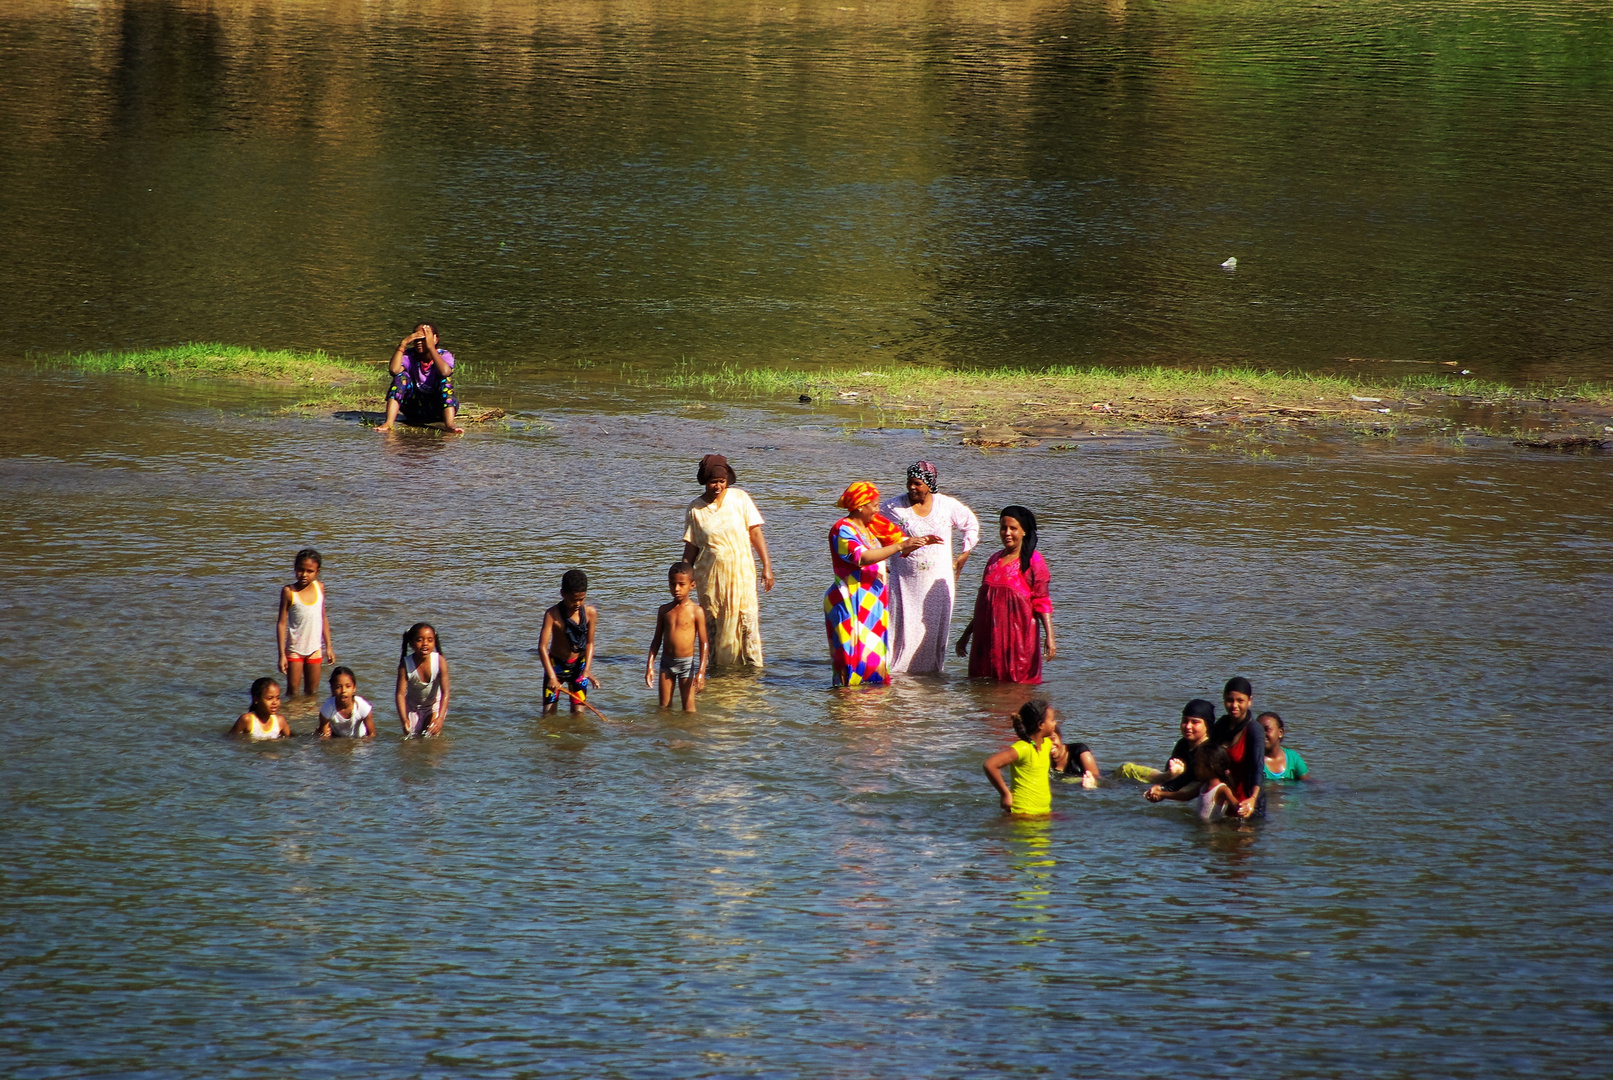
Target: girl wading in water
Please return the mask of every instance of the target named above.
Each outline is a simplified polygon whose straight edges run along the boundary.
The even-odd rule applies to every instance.
[[[703,495],[688,504],[682,561],[692,564],[699,603],[706,615],[711,666],[764,666],[753,550],[760,559],[763,590],[771,591],[775,581],[763,532],[763,519],[748,494],[735,486],[738,477],[723,455],[711,454],[701,459],[696,478],[705,488]]]
[[[916,550],[909,556],[890,563],[890,614],[891,622],[889,670],[893,673],[941,672],[945,661],[955,600],[955,581],[979,540],[980,524],[974,512],[959,500],[938,493],[938,472],[931,462],[919,461],[907,468],[906,494],[883,501],[879,510],[910,535],[932,534],[940,537],[940,544]],[[953,532],[961,533],[961,551],[954,557],[952,553]]]

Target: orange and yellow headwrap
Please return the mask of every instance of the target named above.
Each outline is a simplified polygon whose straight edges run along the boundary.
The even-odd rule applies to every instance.
[[[852,511],[871,502],[877,502],[879,495],[878,489],[871,483],[859,481],[851,484],[844,492],[837,502],[837,506],[848,511]]]
[[[871,483],[858,481],[850,485],[835,504],[849,512],[877,501],[879,496],[877,488]],[[906,539],[906,535],[898,525],[883,515],[876,513],[867,526],[869,532],[884,545],[897,544]]]

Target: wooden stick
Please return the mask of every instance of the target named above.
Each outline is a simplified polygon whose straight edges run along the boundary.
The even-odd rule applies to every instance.
[[[596,708],[585,700],[577,696],[563,686],[558,686],[558,691],[565,694],[571,699],[574,704],[579,704],[591,711],[601,719],[607,722],[613,722]]]

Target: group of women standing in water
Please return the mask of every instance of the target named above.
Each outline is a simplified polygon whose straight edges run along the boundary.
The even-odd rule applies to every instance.
[[[834,581],[824,596],[824,615],[835,686],[889,683],[894,673],[940,673],[946,660],[958,577],[979,541],[980,522],[968,505],[939,492],[938,469],[921,460],[907,469],[906,494],[883,500],[874,484],[859,481],[846,488],[836,505],[846,513],[831,526],[828,536]],[[774,581],[760,514],[724,456],[712,454],[701,460],[697,478],[706,490],[689,505],[686,515],[684,560],[694,565],[697,594],[707,617],[713,665],[763,665],[753,551],[761,559],[763,589],[771,590]],[[988,558],[972,617],[955,646],[959,656],[968,656],[970,676],[1027,684],[1040,683],[1042,659],[1056,656],[1047,562],[1038,551],[1036,516],[1024,506],[1011,505],[998,515],[1002,549]]]

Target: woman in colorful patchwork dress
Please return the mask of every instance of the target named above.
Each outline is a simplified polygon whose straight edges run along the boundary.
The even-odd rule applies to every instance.
[[[969,655],[969,676],[1023,684],[1040,684],[1043,655],[1049,660],[1057,656],[1048,589],[1050,573],[1043,557],[1036,550],[1038,536],[1035,515],[1024,506],[1012,505],[1001,509],[999,534],[1004,547],[987,561],[973,616],[957,644],[957,655]]]
[[[972,510],[959,500],[938,493],[938,474],[932,462],[918,461],[907,469],[906,494],[881,502],[879,510],[909,534],[932,533],[940,537],[940,544],[890,564],[890,672],[939,673],[943,668],[948,648],[955,597],[955,580],[979,540],[980,524]],[[961,550],[955,557],[951,551],[954,532],[961,533]]]
[[[416,426],[439,428],[449,433],[460,434],[465,430],[456,425],[455,418],[458,403],[454,393],[452,374],[455,362],[452,352],[439,349],[438,331],[434,323],[422,323],[398,344],[389,364],[392,383],[387,393],[385,418],[377,431],[390,431],[401,413],[404,423]]]
[[[829,530],[829,543],[836,582],[824,595],[826,628],[836,687],[889,683],[889,634],[886,606],[887,590],[885,561],[894,555],[906,555],[928,545],[940,543],[939,536],[910,537],[877,511],[879,492],[870,482],[855,482],[847,488],[836,504],[848,513]]]
[[[775,581],[763,530],[764,521],[748,493],[734,486],[738,477],[723,455],[709,454],[701,459],[696,477],[706,492],[687,506],[683,561],[692,564],[699,603],[706,615],[711,666],[764,666],[759,624],[756,565],[752,552],[760,559],[762,587],[770,592]]]

